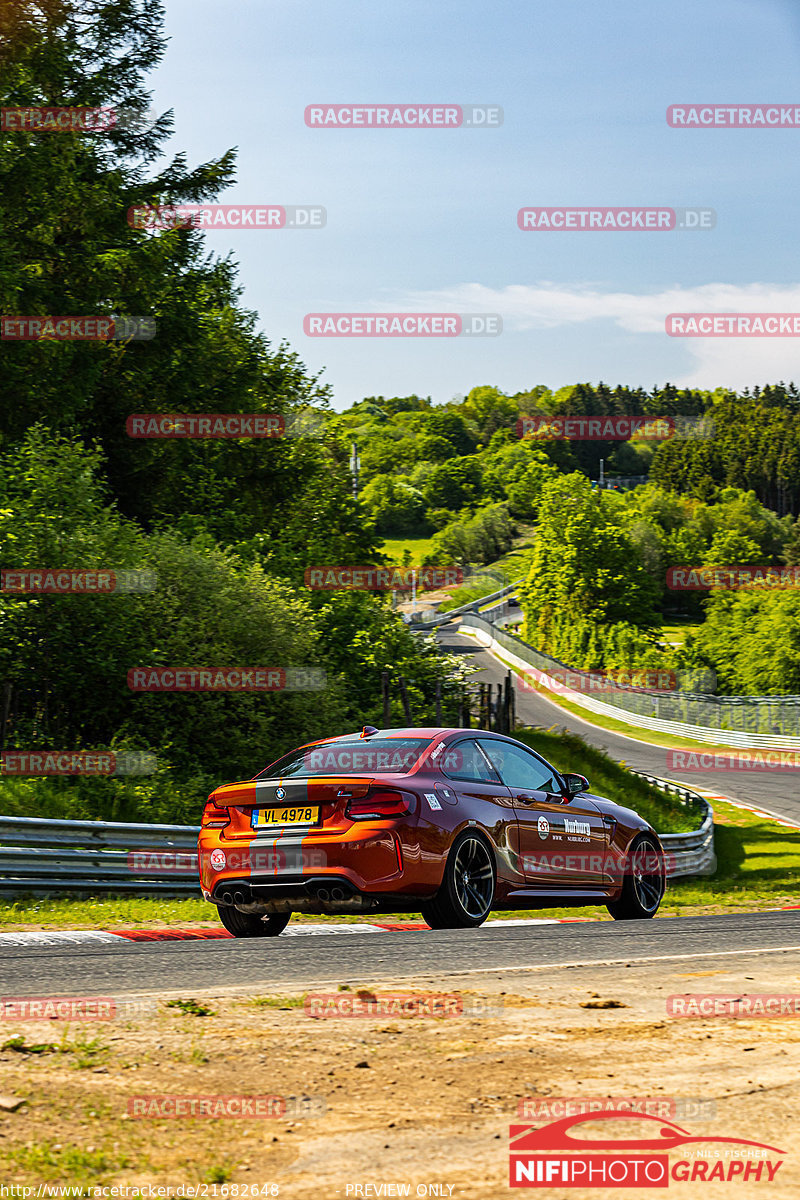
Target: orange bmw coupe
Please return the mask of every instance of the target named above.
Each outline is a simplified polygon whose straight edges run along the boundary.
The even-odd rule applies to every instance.
[[[583,775],[563,774],[534,751],[510,737],[479,730],[428,728],[378,730],[367,726],[360,732],[309,744],[287,754],[248,781],[222,785],[211,794],[204,810],[198,848],[203,897],[217,906],[223,926],[236,937],[275,936],[284,930],[293,912],[321,914],[420,912],[432,928],[478,927],[493,910],[604,903],[616,919],[653,918],[665,890],[665,859],[657,833],[638,813],[591,793]]]

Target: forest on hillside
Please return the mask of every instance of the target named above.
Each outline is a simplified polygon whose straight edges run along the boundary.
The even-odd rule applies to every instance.
[[[613,667],[665,657],[714,667],[725,692],[800,691],[797,594],[786,589],[674,596],[664,583],[671,564],[800,562],[800,399],[794,385],[773,385],[749,394],[575,383],[553,390],[541,384],[511,395],[483,383],[441,405],[419,396],[365,398],[343,412],[290,346],[272,343],[243,303],[234,260],[209,253],[202,230],[188,224],[153,231],[132,226],[124,214],[140,205],[196,203],[216,198],[236,178],[234,150],[192,167],[183,153],[163,158],[174,123],[169,112],[156,119],[122,123],[102,137],[6,131],[0,145],[0,303],[5,316],[78,312],[153,319],[159,335],[147,340],[73,341],[48,338],[4,343],[0,393],[0,562],[6,571],[57,567],[149,571],[158,582],[152,590],[111,596],[18,594],[0,588],[0,747],[110,748],[153,752],[159,768],[147,778],[5,780],[6,810],[193,820],[200,800],[220,779],[248,775],[295,743],[381,721],[381,674],[406,680],[412,719],[429,721],[438,693],[445,721],[454,721],[465,678],[463,665],[408,628],[382,593],[312,591],[304,583],[310,565],[386,563],[385,537],[430,539],[422,561],[470,568],[497,561],[522,539],[531,542],[524,602],[526,636],[540,648],[582,667]],[[34,20],[23,5],[0,11],[0,103],[3,107],[60,102],[147,112],[147,78],[164,54],[163,9],[143,0],[85,1],[82,17],[54,2],[48,21]],[[192,665],[314,669],[324,688],[265,694],[134,694],[127,683],[130,668]],[[127,422],[133,414],[236,413],[279,417],[288,436],[203,439],[131,438]],[[545,427],[528,433],[530,420],[570,416],[669,417],[671,437],[655,436],[648,422],[633,436],[569,441]],[[661,626],[676,611],[702,624],[681,652],[664,649]],[[617,491],[594,487],[602,462],[607,476],[649,478],[645,486]],[[361,461],[357,498],[349,465],[354,443]]]

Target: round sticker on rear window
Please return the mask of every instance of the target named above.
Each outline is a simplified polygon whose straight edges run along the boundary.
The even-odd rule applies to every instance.
[[[212,867],[217,870],[223,869],[226,865],[227,861],[225,852],[221,849],[217,848],[212,851],[210,858],[210,862]]]

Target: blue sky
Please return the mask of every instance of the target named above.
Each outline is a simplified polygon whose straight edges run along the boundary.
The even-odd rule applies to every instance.
[[[664,113],[670,103],[800,103],[800,0],[711,0],[664,3],[618,0],[611,6],[577,0],[400,0],[386,5],[360,0],[166,0],[169,48],[152,81],[155,108],[176,113],[172,150],[185,149],[190,163],[206,161],[232,146],[238,147],[238,182],[219,198],[226,203],[316,204],[328,210],[324,230],[210,231],[208,249],[238,260],[245,300],[274,344],[285,338],[313,372],[323,370],[339,409],[367,395],[429,394],[439,403],[484,383],[512,392],[543,383],[555,388],[581,379],[652,387],[667,380],[686,386],[741,386],[800,377],[799,339],[672,339],[663,330],[669,311],[800,311],[797,233],[800,222],[800,129],[670,129]],[[309,339],[302,330],[306,312],[401,311],[498,312],[504,320],[503,335],[490,339]],[[716,229],[700,232],[520,232],[515,219],[520,206],[704,205],[717,211]],[[481,103],[502,105],[505,122],[495,129],[310,129],[304,125],[304,107],[316,102]]]

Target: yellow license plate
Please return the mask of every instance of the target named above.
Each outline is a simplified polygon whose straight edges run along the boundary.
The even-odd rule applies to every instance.
[[[253,811],[251,823],[253,829],[263,829],[279,827],[290,825],[308,825],[315,824],[319,818],[319,806],[295,806],[289,807],[262,809],[257,809]]]

